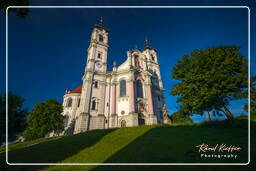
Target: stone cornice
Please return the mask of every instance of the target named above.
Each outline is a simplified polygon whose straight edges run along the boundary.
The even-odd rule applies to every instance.
[[[134,82],[136,80],[133,78],[131,78],[127,80],[127,83]]]
[[[95,71],[94,73],[97,75],[102,75],[106,76],[106,72],[104,71]]]
[[[66,94],[62,97],[65,98],[73,96],[80,96],[82,94],[80,93],[67,93],[69,94]]]
[[[95,59],[88,59],[88,62],[95,62]]]
[[[111,87],[113,85],[117,86],[118,82],[116,81],[114,81],[110,83]]]
[[[104,86],[104,85],[108,84],[104,81],[102,81],[98,80],[99,84]]]
[[[158,65],[156,66],[160,67],[160,64],[157,63],[152,61],[148,61],[148,66],[153,65]]]
[[[124,96],[120,97],[119,95],[118,99],[120,100],[123,99],[128,99],[130,97],[128,96]]]
[[[86,74],[86,72],[90,73],[94,73],[95,72],[91,69],[87,69],[86,67],[85,72]]]
[[[97,45],[95,46],[100,45],[107,48],[109,47],[109,45],[105,43],[103,43],[93,39],[93,40],[90,41],[90,45],[94,46],[92,45],[96,44]],[[90,49],[90,46],[89,47]]]

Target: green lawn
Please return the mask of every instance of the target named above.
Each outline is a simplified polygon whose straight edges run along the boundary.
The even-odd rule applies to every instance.
[[[17,146],[20,148],[14,148],[9,153],[9,163],[53,163],[57,162],[68,163],[196,163],[208,163],[212,162],[219,163],[223,162],[234,163],[246,163],[248,160],[247,156],[248,152],[247,146],[248,144],[248,130],[246,118],[238,118],[233,121],[226,121],[212,122],[200,124],[184,125],[159,125],[103,130],[96,130],[85,133],[53,139],[30,146],[28,141],[25,146]],[[223,170],[227,166],[206,166],[202,167],[196,166],[53,166],[49,167],[45,166],[8,166],[6,170],[85,170],[147,170],[151,169],[158,170],[166,170],[172,168],[172,170],[188,170],[185,168],[192,168],[192,170],[212,170],[219,169]],[[211,145],[224,143],[230,145],[240,146],[243,150],[232,153],[238,155],[238,159],[217,159],[201,158],[197,150],[196,146],[203,143]],[[251,161],[255,161],[255,155],[256,149],[252,147],[251,155],[252,153]],[[252,126],[251,133],[256,131],[255,121],[251,121]],[[241,166],[232,166],[232,170],[238,170],[242,168]],[[5,157],[5,153],[0,153],[0,159],[3,161]],[[255,135],[252,138],[251,144],[256,144]],[[251,166],[251,170],[256,169]],[[12,148],[11,144],[10,149]]]

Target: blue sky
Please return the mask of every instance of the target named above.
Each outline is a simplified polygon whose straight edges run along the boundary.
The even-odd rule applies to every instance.
[[[91,31],[94,24],[98,23],[100,16],[103,16],[105,26],[110,30],[109,43],[108,68],[111,69],[113,61],[117,61],[118,65],[125,61],[126,57],[126,50],[133,49],[136,44],[140,50],[144,47],[144,42],[146,35],[149,39],[152,47],[156,48],[158,53],[158,60],[161,66],[161,73],[164,86],[166,90],[165,94],[166,102],[170,114],[177,110],[176,97],[169,95],[171,88],[177,81],[171,79],[171,69],[183,55],[189,53],[195,48],[202,49],[213,46],[226,45],[236,45],[242,47],[241,52],[246,58],[248,54],[247,50],[248,46],[248,26],[247,9],[222,9],[218,8],[204,9],[189,9],[185,8],[179,9],[143,9],[138,9],[30,9],[27,19],[20,19],[13,14],[9,14],[9,90],[20,95],[26,99],[25,106],[31,109],[34,104],[52,98],[62,101],[62,97],[66,89],[73,89],[82,83],[81,79],[86,62],[87,54]],[[230,107],[232,112],[237,115],[243,112],[242,107],[245,101],[233,101]],[[1,31],[0,51],[5,57],[5,33]],[[4,24],[4,15],[0,15],[1,29]],[[251,54],[252,63],[255,63],[254,49],[253,48]],[[0,88],[1,92],[5,92],[5,84],[1,83]],[[198,121],[203,118],[196,116],[192,118]],[[252,72],[256,74],[254,66]],[[0,65],[5,69],[4,63]],[[0,78],[5,78],[3,73]],[[252,38],[253,43],[256,40]]]

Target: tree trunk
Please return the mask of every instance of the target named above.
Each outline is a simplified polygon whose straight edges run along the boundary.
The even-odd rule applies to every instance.
[[[224,113],[228,119],[233,119],[234,118],[233,114],[229,111],[227,107],[224,106],[224,110],[225,112]]]
[[[206,113],[206,119],[207,121],[211,121],[210,113],[208,113],[210,112]]]

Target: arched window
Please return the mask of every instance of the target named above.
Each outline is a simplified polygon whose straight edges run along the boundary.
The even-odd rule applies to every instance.
[[[77,107],[81,106],[80,105],[80,97],[78,100]]]
[[[102,42],[103,42],[104,39],[102,35],[100,33],[99,36],[99,41]]]
[[[158,101],[162,100],[161,99],[159,94],[157,97],[158,97]]]
[[[155,59],[154,55],[151,55],[151,58],[154,62],[155,60]]]
[[[125,80],[121,80],[120,83],[120,97],[122,97],[126,96],[126,81]]]
[[[66,115],[64,117],[64,127],[67,127],[68,125],[69,117],[70,116]]]
[[[98,81],[95,81],[94,86],[94,88],[98,88]]]
[[[97,58],[101,59],[101,55],[102,54],[98,53]]]
[[[94,100],[96,99],[92,100],[92,105],[91,109],[94,110],[96,110],[96,100]]]
[[[142,85],[141,80],[137,80],[136,83],[137,97],[143,98],[143,89]]]
[[[67,104],[66,107],[71,107],[72,105],[72,98],[68,98],[67,100]]]

